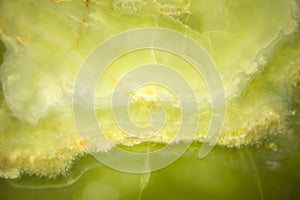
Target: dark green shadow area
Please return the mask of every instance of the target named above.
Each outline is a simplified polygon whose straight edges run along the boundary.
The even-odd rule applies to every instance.
[[[1,40],[0,43],[0,65],[3,61],[3,59],[5,50],[5,46]]]

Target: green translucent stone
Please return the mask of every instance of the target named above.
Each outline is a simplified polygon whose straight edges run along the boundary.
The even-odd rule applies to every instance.
[[[299,169],[299,85],[300,63],[299,0],[230,0],[174,0],[129,0],[99,1],[51,0],[33,1],[12,0],[0,2],[0,37],[1,41],[0,92],[0,196],[6,199],[31,199],[33,188],[37,189],[36,196],[45,199],[58,199],[62,197],[74,199],[96,199],[100,196],[104,199],[132,199],[140,197],[144,199],[162,198],[169,199],[244,199],[247,193],[246,199],[296,199],[296,189],[300,181]],[[95,109],[98,121],[102,126],[106,137],[111,141],[112,145],[101,144],[97,150],[104,152],[119,147],[129,151],[138,152],[153,151],[171,143],[176,147],[181,141],[172,141],[180,123],[180,107],[172,93],[155,86],[149,87],[136,92],[129,106],[129,113],[138,126],[146,126],[150,121],[148,113],[159,103],[163,104],[168,120],[160,135],[146,139],[130,137],[122,132],[116,125],[111,112],[110,101],[113,89],[124,74],[134,67],[146,63],[158,63],[171,66],[190,82],[200,106],[200,116],[199,127],[191,146],[184,156],[172,165],[159,171],[141,176],[117,172],[102,165],[92,158],[84,147],[91,139],[81,140],[77,133],[72,111],[72,94],[77,74],[83,62],[92,50],[100,43],[114,35],[130,29],[146,27],[157,27],[175,30],[193,39],[205,48],[214,62],[223,80],[226,96],[226,117],[223,131],[217,142],[217,146],[209,156],[203,160],[197,160],[197,152],[206,134],[212,114],[209,93],[205,81],[186,60],[179,56],[162,50],[139,50],[120,57],[113,62],[100,81],[95,93]],[[155,100],[147,98],[155,93],[159,94]]]

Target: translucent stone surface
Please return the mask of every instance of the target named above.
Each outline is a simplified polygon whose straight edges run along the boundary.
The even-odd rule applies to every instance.
[[[278,0],[214,1],[198,0],[190,1],[182,0],[170,1],[166,0],[146,1],[133,0],[119,1],[24,1],[0,1],[0,39],[6,47],[1,68],[0,146],[0,176],[6,178],[16,178],[23,172],[45,176],[53,176],[64,173],[74,158],[87,152],[83,147],[89,140],[82,141],[77,134],[72,115],[72,94],[75,80],[81,64],[90,52],[101,42],[115,34],[134,28],[159,27],[176,30],[192,38],[206,49],[215,63],[223,79],[227,101],[227,110],[223,133],[218,140],[218,145],[229,147],[241,147],[247,145],[259,145],[272,136],[281,134],[290,137],[293,133],[289,120],[297,111],[295,106],[299,101],[300,40],[298,27],[299,13],[296,1]],[[105,131],[106,136],[113,142],[112,146],[104,144],[96,147],[100,151],[108,151],[113,145],[132,146],[147,142],[158,144],[167,144],[171,142],[180,121],[178,104],[171,94],[153,87],[136,93],[131,103],[131,115],[142,126],[148,123],[149,119],[147,113],[157,103],[164,104],[169,119],[161,135],[145,140],[124,135],[115,125],[110,111],[109,102],[113,88],[124,73],[136,65],[147,62],[154,62],[172,66],[182,74],[189,81],[195,92],[200,108],[199,128],[193,142],[202,142],[209,124],[211,115],[209,94],[204,81],[185,60],[173,54],[157,50],[141,50],[119,58],[114,62],[101,80],[95,94],[96,114]],[[161,94],[155,99],[149,97],[150,93]],[[271,144],[270,149],[277,149]]]

